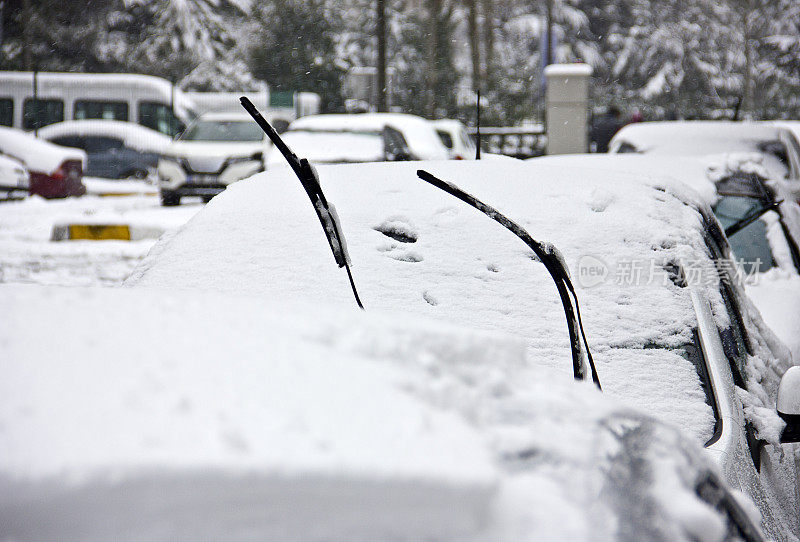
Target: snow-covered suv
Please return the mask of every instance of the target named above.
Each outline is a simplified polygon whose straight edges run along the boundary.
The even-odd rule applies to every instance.
[[[264,134],[246,113],[227,113],[208,113],[197,120],[166,150],[158,165],[158,177],[161,203],[166,206],[178,205],[184,196],[199,196],[208,201],[232,183],[263,170]]]

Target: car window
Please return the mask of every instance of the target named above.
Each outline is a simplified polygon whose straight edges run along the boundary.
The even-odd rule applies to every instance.
[[[187,141],[246,142],[255,142],[264,140],[264,134],[258,125],[250,121],[201,120],[199,120],[190,126],[179,139]]]
[[[170,106],[157,102],[143,101],[138,104],[138,123],[142,125],[172,137],[180,133],[185,129],[185,125],[175,116]]]
[[[462,129],[459,132],[459,136],[461,140],[462,145],[467,149],[474,148],[474,142],[466,131]]]
[[[13,126],[13,105],[14,103],[12,98],[0,98],[0,125],[5,126]]]
[[[84,150],[88,153],[96,153],[105,152],[114,149],[121,149],[124,145],[122,140],[116,138],[99,136],[91,136],[85,138],[85,143]]]
[[[412,156],[405,138],[400,131],[390,126],[384,127],[383,135],[387,159],[391,161],[396,160],[411,160]]]
[[[621,142],[613,152],[620,153],[638,153],[639,151],[633,144],[626,142]]]
[[[746,374],[747,356],[753,352],[742,314],[741,306],[734,288],[738,279],[734,274],[729,257],[730,252],[724,239],[712,233],[717,228],[706,216],[705,221],[705,240],[709,253],[715,264],[719,277],[718,287],[730,322],[728,327],[720,330],[724,353],[730,365],[735,384],[742,388],[746,387]]]
[[[446,131],[442,130],[436,130],[437,134],[444,146],[448,149],[452,150],[453,146],[453,140],[450,133]]]
[[[100,119],[128,121],[128,103],[119,101],[99,101],[77,100],[74,105],[74,111],[73,116],[75,120],[90,119]]]
[[[85,149],[85,138],[78,136],[62,136],[60,137],[52,138],[51,140],[54,144],[63,146],[76,148]]]
[[[23,103],[23,129],[30,130],[43,127],[64,120],[64,102],[59,99],[38,99],[28,98]]]
[[[767,235],[767,227],[764,221],[759,219],[744,228],[728,239],[736,260],[740,261],[746,273],[765,272],[776,266]],[[741,196],[722,196],[713,208],[715,215],[725,229],[740,220],[762,208],[763,204],[759,199]]]

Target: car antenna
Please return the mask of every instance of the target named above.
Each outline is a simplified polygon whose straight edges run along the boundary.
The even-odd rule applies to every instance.
[[[591,377],[598,389],[602,390],[583,327],[577,297],[562,255],[553,245],[541,243],[533,239],[528,232],[493,208],[449,182],[442,180],[423,170],[418,170],[417,175],[423,180],[476,208],[508,229],[528,245],[543,264],[555,282],[566,316],[573,362],[573,372],[575,380],[587,380],[587,372],[591,372]]]
[[[480,90],[477,90],[476,115],[476,160],[480,160],[481,156],[481,145],[480,122],[481,118],[480,99]]]
[[[350,260],[340,221],[334,205],[328,202],[321,188],[316,170],[305,158],[299,159],[289,148],[274,129],[259,112],[247,97],[240,97],[240,103],[271,140],[285,158],[300,181],[313,205],[325,233],[336,263],[346,269],[349,281],[358,307],[364,309],[363,305],[359,297],[350,268]]]

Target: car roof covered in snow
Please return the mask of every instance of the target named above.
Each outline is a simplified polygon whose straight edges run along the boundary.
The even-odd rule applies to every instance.
[[[414,115],[395,113],[360,113],[358,114],[334,114],[312,115],[299,118],[290,124],[289,130],[322,131],[358,131],[381,132],[385,126],[390,126],[402,132],[410,148],[414,154],[423,159],[444,159],[448,157],[447,151],[436,134],[433,124],[423,118]]]
[[[80,120],[66,121],[49,125],[39,129],[39,137],[49,140],[69,136],[90,136],[111,137],[120,139],[128,146],[141,151],[159,153],[172,143],[172,138],[149,128],[133,123],[115,120],[93,119],[91,120]]]
[[[597,283],[578,291],[590,346],[594,352],[604,390],[649,413],[679,425],[702,441],[712,435],[713,419],[693,364],[682,356],[682,348],[691,342],[696,319],[689,291],[670,282],[666,268],[679,261],[708,260],[698,196],[680,184],[662,180],[646,183],[637,175],[519,162],[489,161],[467,166],[447,162],[364,164],[320,167],[321,181],[329,200],[336,205],[349,246],[356,283],[367,309],[399,310],[479,328],[510,332],[529,341],[532,362],[556,368],[570,379],[571,361],[565,322],[556,290],[546,272],[521,241],[483,215],[416,178],[419,166],[459,185],[521,224],[538,240],[552,243],[563,253],[577,282],[586,271],[581,264],[606,275]],[[288,170],[277,170],[235,184],[197,215],[173,238],[160,241],[128,282],[140,286],[231,291],[279,298],[322,299],[334,304],[353,304],[346,275],[334,265],[323,233],[301,186]],[[699,286],[716,307],[721,322],[728,326],[720,294],[714,286]],[[644,280],[625,275],[634,262]]]
[[[66,160],[80,160],[85,168],[87,157],[86,153],[82,150],[55,145],[43,139],[38,138],[33,135],[14,128],[0,127],[0,153],[8,155],[20,161],[32,172],[41,172],[49,174],[55,170]]]
[[[372,133],[289,131],[281,135],[284,142],[299,156],[317,164],[326,163],[369,162],[381,161],[385,159],[383,135]],[[266,156],[266,168],[288,165],[280,151],[277,147],[272,146]]]
[[[615,135],[610,144],[612,150],[622,143],[629,143],[639,152],[678,155],[703,155],[727,152],[761,152],[760,145],[766,142],[779,140],[779,130],[777,126],[759,122],[711,121],[664,121],[635,123],[626,125]]]

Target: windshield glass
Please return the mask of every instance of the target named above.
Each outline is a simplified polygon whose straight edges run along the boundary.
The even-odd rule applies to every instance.
[[[214,141],[237,142],[260,141],[263,139],[264,135],[259,126],[251,121],[242,121],[202,120],[195,123],[187,129],[180,139],[191,141]]]

